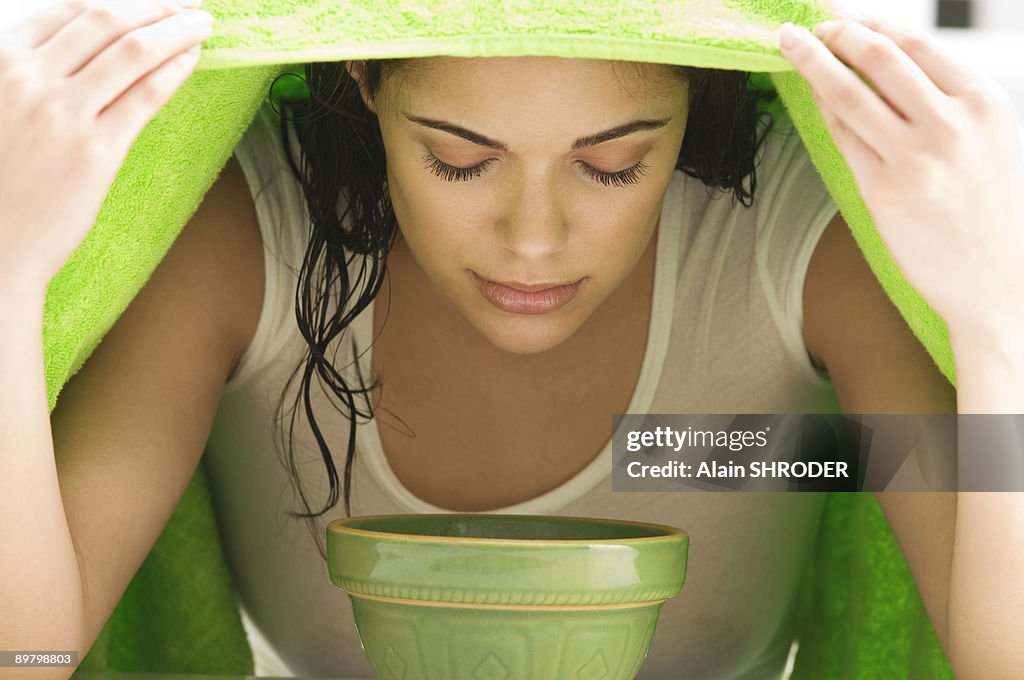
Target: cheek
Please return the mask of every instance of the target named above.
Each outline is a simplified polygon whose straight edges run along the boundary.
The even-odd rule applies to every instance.
[[[424,231],[427,225],[436,224],[444,214],[444,205],[438,196],[438,192],[434,189],[431,175],[417,166],[415,160],[404,160],[400,162],[388,162],[388,171],[390,194],[400,228],[407,240],[414,238],[414,234]]]
[[[480,241],[482,235],[488,233],[487,227],[496,218],[493,192],[478,188],[479,180],[450,183],[435,176],[414,153],[388,163],[389,189],[397,220],[404,239],[418,251],[443,253],[448,262],[465,262],[467,257],[479,252],[487,244]]]
[[[623,276],[622,269],[630,269],[639,260],[649,242],[657,225],[660,212],[660,194],[654,189],[647,191],[638,190],[626,200],[603,203],[601,211],[593,213],[588,241],[603,255],[599,259],[608,266],[619,271],[619,275]]]
[[[437,282],[452,276],[470,257],[476,245],[471,237],[470,215],[464,204],[453,201],[446,192],[437,188],[436,182],[430,174],[417,167],[389,167],[389,190],[403,243],[396,247],[408,250],[421,269]]]

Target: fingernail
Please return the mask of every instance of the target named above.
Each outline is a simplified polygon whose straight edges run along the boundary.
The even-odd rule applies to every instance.
[[[783,49],[791,49],[804,39],[807,30],[801,26],[797,26],[789,22],[785,22],[781,27],[779,32],[780,38],[780,43]]]
[[[839,23],[838,21],[831,20],[829,21],[822,22],[814,26],[813,32],[818,38],[823,38],[829,35]]]
[[[209,13],[202,10],[191,10],[187,12],[186,11],[184,19],[190,23],[199,26],[209,26],[213,24],[215,18]]]

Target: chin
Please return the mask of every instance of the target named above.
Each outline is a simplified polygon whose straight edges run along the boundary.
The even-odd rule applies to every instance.
[[[512,354],[527,355],[540,354],[556,348],[575,334],[581,324],[572,319],[543,318],[539,315],[534,317],[507,318],[498,321],[490,320],[479,325],[474,324],[483,337],[498,349]]]

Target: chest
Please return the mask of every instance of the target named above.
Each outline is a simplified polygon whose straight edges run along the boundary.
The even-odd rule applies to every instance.
[[[588,344],[577,353],[566,353],[559,359],[506,363],[492,359],[494,355],[451,346],[432,346],[424,339],[412,350],[406,333],[379,333],[371,357],[371,372],[381,381],[375,395],[375,417],[383,455],[398,480],[417,498],[441,508],[464,511],[484,511],[509,506],[540,496],[573,478],[599,455],[612,435],[611,415],[628,411],[644,363],[649,309],[641,307],[632,321],[602,335],[607,343]]]
[[[397,478],[413,495],[433,505],[451,510],[482,511],[513,505],[538,496],[570,480],[599,455],[611,436],[611,414],[627,412],[641,368],[645,334],[640,332],[634,340],[637,350],[601,371],[566,370],[544,376],[497,371],[490,374],[465,365],[453,370],[454,374],[429,376],[420,371],[385,370],[375,416],[384,457]]]

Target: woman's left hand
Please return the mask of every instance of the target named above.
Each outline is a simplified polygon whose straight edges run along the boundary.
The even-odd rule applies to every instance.
[[[1009,318],[1018,324],[1024,315],[1024,153],[1009,95],[989,78],[973,72],[951,59],[932,36],[869,19],[828,22],[815,27],[819,40],[804,29],[796,29],[797,38],[790,46],[783,45],[783,54],[808,82],[830,132],[848,164],[880,234],[906,278],[946,321],[954,338],[1004,331]]]

